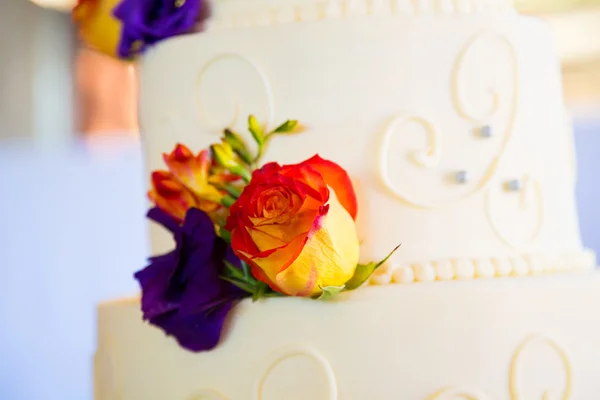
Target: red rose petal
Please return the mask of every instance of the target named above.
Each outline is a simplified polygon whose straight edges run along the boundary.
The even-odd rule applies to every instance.
[[[316,155],[302,163],[308,165],[318,171],[322,176],[326,185],[330,186],[335,192],[338,199],[342,205],[349,213],[353,219],[356,219],[358,209],[356,193],[355,192],[350,178],[346,171],[337,164],[331,161],[323,159],[318,155]]]

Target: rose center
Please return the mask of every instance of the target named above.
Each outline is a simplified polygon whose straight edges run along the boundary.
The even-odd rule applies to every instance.
[[[265,203],[263,210],[263,216],[267,218],[273,218],[279,216],[287,208],[286,206],[289,202],[279,192],[279,194],[268,197]]]

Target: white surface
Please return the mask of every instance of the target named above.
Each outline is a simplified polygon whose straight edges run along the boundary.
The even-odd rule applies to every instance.
[[[96,400],[189,400],[193,399],[228,400],[455,400],[460,399],[479,400],[540,399],[549,391],[548,399],[595,400],[600,392],[596,366],[600,356],[600,314],[595,312],[600,306],[600,273],[588,273],[539,278],[514,278],[460,282],[443,282],[367,288],[345,293],[337,301],[325,302],[296,298],[270,299],[256,303],[247,300],[235,310],[223,343],[210,352],[194,353],[183,350],[161,331],[142,322],[139,301],[128,300],[101,305],[99,312],[99,349],[96,368],[99,389]],[[472,396],[453,396],[442,389],[470,392]]]
[[[2,288],[0,306],[0,400],[86,400],[91,398],[92,384],[92,358],[95,345],[95,305],[104,299],[137,293],[137,285],[131,276],[134,271],[144,266],[148,253],[145,226],[146,199],[139,147],[135,143],[102,141],[106,144],[92,153],[81,146],[54,148],[41,148],[28,142],[0,142],[0,266],[2,273]]]
[[[249,21],[250,27],[218,25],[208,32],[167,40],[148,53],[141,66],[140,122],[149,169],[164,168],[160,154],[170,151],[178,141],[198,150],[217,140],[219,131],[229,125],[245,133],[245,120],[250,112],[272,127],[288,118],[295,118],[308,128],[305,133],[274,140],[265,159],[296,163],[317,153],[344,166],[354,180],[359,200],[358,226],[362,261],[381,259],[400,242],[404,245],[389,261],[399,267],[451,260],[502,259],[530,254],[559,259],[578,258],[582,251],[574,194],[576,170],[572,136],[562,97],[559,65],[549,28],[542,22],[511,13],[411,16],[388,13],[328,16],[320,21],[307,21],[301,12],[296,20]],[[157,227],[152,231],[154,248],[161,252],[171,247],[171,238]],[[523,179],[524,190],[517,192],[504,191],[506,181]],[[477,136],[476,130],[489,123],[495,134],[487,140]],[[465,184],[457,184],[451,177],[465,169],[472,179]],[[256,2],[256,11],[267,11],[268,0]],[[307,7],[315,4],[309,0],[303,1]]]

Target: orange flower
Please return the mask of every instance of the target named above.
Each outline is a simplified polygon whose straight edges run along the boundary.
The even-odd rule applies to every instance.
[[[193,207],[197,208],[208,213],[216,211],[220,205],[213,202],[200,199],[190,190],[179,181],[170,171],[159,171],[152,172],[152,187],[148,194],[149,199],[158,207],[173,217],[179,222],[183,222],[187,211]]]
[[[319,294],[323,287],[344,285],[354,274],[359,259],[359,244],[354,221],[357,211],[356,196],[349,177],[346,172],[337,164],[316,156],[304,162],[296,165],[281,166],[271,162],[253,173],[251,181],[237,201],[231,206],[226,228],[231,231],[232,247],[237,255],[251,266],[253,275],[270,286],[274,290],[293,296],[313,296]]]
[[[163,154],[163,159],[169,170],[178,181],[192,192],[199,198],[206,201],[219,204],[223,195],[210,183],[218,180],[210,176],[211,161],[207,150],[202,150],[196,157],[185,145],[177,144],[173,151],[169,154]]]
[[[191,192],[184,186],[168,171],[154,171],[152,174],[152,187],[148,194],[149,199],[158,207],[175,218],[180,222],[182,222],[188,209],[196,205],[196,200]]]

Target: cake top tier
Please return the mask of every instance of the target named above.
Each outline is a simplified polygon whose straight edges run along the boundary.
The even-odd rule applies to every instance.
[[[221,0],[214,5],[212,21],[220,23],[225,21],[227,25],[233,25],[238,26],[287,22],[324,19],[358,15],[397,14],[411,15],[434,14],[444,15],[451,14],[500,13],[513,12],[513,0],[256,0],[252,1],[244,0]]]
[[[499,14],[513,12],[512,0],[79,0],[73,14],[80,28],[82,39],[92,47],[111,56],[130,60],[139,55],[149,46],[175,36],[217,28],[236,28],[362,16],[381,15],[446,15],[469,14]]]

